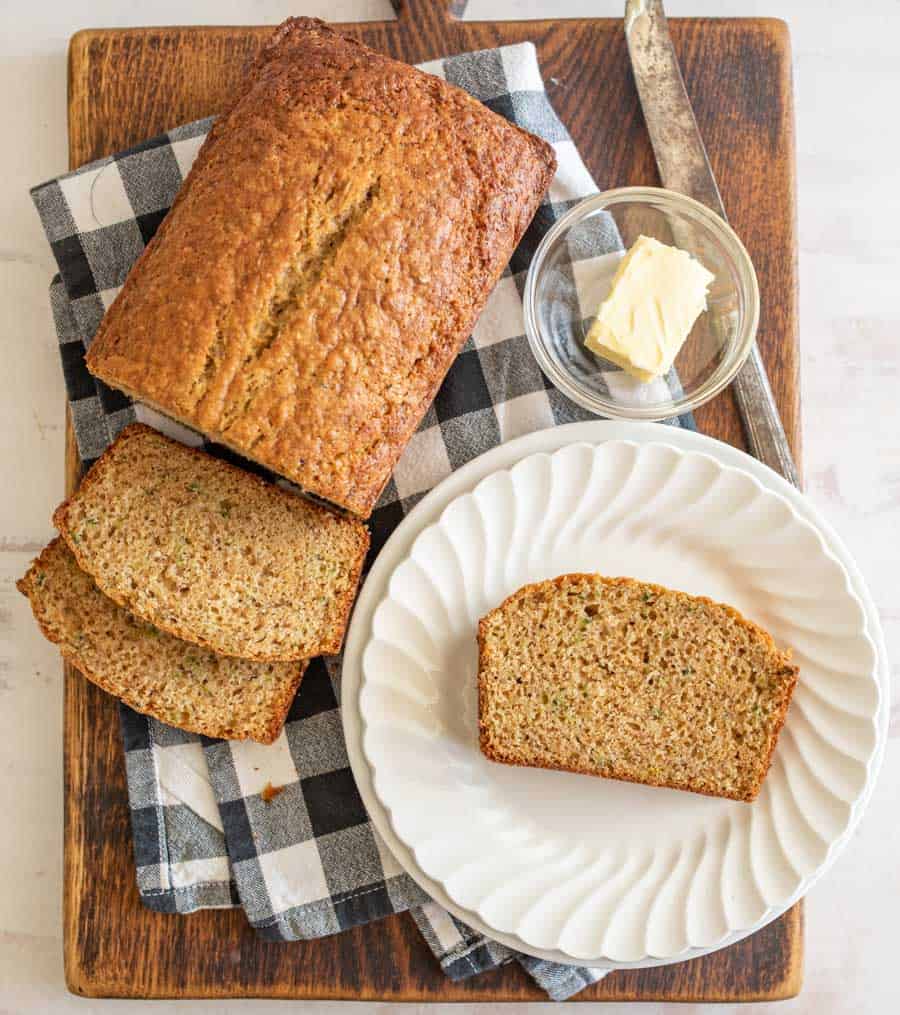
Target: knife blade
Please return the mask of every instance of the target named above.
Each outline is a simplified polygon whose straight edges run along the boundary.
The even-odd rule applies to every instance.
[[[625,31],[628,49],[639,98],[663,185],[668,189],[685,194],[702,203],[727,221],[727,216],[686,89],[670,36],[662,0],[626,0]],[[736,400],[751,453],[798,488],[800,479],[756,342],[733,383]]]

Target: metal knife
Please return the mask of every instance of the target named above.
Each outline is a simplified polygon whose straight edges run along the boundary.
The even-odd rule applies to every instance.
[[[691,106],[672,44],[662,0],[626,0],[625,33],[637,90],[663,185],[667,188],[687,195],[701,202],[727,221],[721,198]],[[752,454],[799,488],[800,480],[758,348],[754,341],[750,356],[733,381],[737,403]]]

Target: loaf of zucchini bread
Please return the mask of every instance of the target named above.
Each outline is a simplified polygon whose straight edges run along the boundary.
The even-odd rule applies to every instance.
[[[137,262],[101,325],[87,356],[89,370],[104,381],[297,483],[300,487],[364,518],[369,515],[400,454],[427,408],[531,219],[556,169],[553,147],[504,120],[462,90],[337,34],[320,21],[294,17],[275,30],[231,102],[215,123],[166,219]]]

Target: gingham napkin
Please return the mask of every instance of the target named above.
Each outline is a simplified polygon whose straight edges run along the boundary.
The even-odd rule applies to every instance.
[[[605,971],[562,966],[519,955],[465,926],[437,905],[404,873],[370,824],[349,768],[339,712],[340,658],[312,661],[279,739],[271,746],[215,741],[179,731],[122,707],[121,714],[139,891],[145,904],[160,911],[186,913],[200,908],[242,905],[252,925],[271,940],[297,940],[325,935],[409,909],[448,976],[461,979],[516,958],[553,999],[563,999],[603,976]],[[371,520],[373,559],[397,524],[425,493],[454,469],[501,442],[535,430],[592,417],[546,383],[529,350],[522,320],[521,289],[530,259],[544,232],[563,212],[597,189],[545,94],[533,45],[529,43],[437,60],[422,68],[462,87],[497,112],[549,141],[560,165],[548,195],[422,423],[401,458]],[[84,366],[84,351],[133,263],[165,215],[212,122],[192,123],[34,188],[32,195],[60,268],[50,292],[79,454],[88,464],[101,454],[122,427],[137,419],[226,458],[233,455],[92,378]],[[572,251],[573,259],[618,256],[621,247],[612,221],[595,248]],[[587,317],[573,284],[572,320]],[[613,387],[621,376],[611,364],[604,382]],[[684,416],[672,424],[692,426]]]

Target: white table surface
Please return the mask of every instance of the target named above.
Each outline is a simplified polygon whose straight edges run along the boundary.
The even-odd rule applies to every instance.
[[[38,1012],[119,1013],[149,1010],[141,1002],[89,1001],[67,995],[62,974],[61,909],[62,794],[61,789],[62,680],[58,654],[41,637],[13,583],[52,534],[48,516],[63,494],[64,394],[47,296],[53,262],[27,194],[28,186],[66,169],[66,49],[68,37],[81,27],[192,23],[275,23],[293,12],[345,20],[390,16],[389,0],[64,0],[0,3],[0,108],[4,169],[0,200],[0,342],[0,456],[8,494],[0,499],[0,902],[0,1013]],[[897,188],[900,6],[896,0],[796,0],[789,4],[751,0],[670,0],[672,15],[773,15],[787,18],[793,38],[797,100],[804,451],[807,491],[855,553],[881,612],[895,679],[900,669],[900,316],[900,192]],[[830,873],[808,897],[805,987],[799,999],[781,1004],[776,1011],[830,1015],[900,1011],[900,986],[894,941],[900,896],[900,693],[893,689],[891,735],[879,784],[862,827]],[[619,16],[623,4],[618,0],[471,0],[466,17]],[[287,1010],[281,1002],[155,1003],[152,1012],[256,1012]],[[402,1006],[311,1003],[290,1006],[306,1012],[388,1010]],[[466,1015],[488,1006],[403,1006]],[[694,1006],[643,1006],[639,1009],[689,1015]],[[579,1011],[630,1012],[631,1006],[592,1005]],[[521,1005],[507,1011],[538,1011],[538,1005]]]

